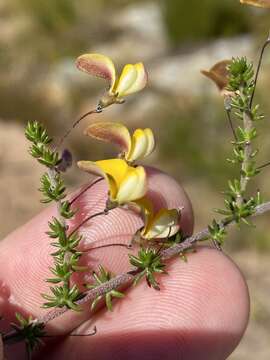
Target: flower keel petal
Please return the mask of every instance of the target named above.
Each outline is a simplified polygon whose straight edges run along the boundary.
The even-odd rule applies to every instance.
[[[128,95],[139,91],[143,89],[146,85],[148,80],[148,76],[145,68],[143,64],[144,63],[138,63],[134,65],[134,66],[137,72],[137,76],[136,79],[130,87],[125,91],[125,95]]]
[[[149,155],[154,151],[155,145],[155,140],[152,130],[150,128],[146,128],[145,130],[144,128],[144,131],[148,141],[148,144],[146,152],[144,156],[145,156],[145,157]]]
[[[114,92],[118,94],[119,97],[122,97],[126,95],[128,90],[135,82],[137,78],[137,71],[135,66],[131,64],[126,64],[123,69],[120,77],[118,81],[114,90]]]
[[[144,130],[140,129],[136,129],[132,136],[132,143],[130,151],[127,155],[126,157],[128,161],[134,161],[139,159],[145,156],[146,151],[147,153],[148,145],[148,140]]]
[[[139,166],[136,168],[129,167],[128,173],[123,181],[120,185],[119,190],[117,196],[117,200],[119,204],[122,204],[128,202],[134,201],[141,198],[145,195],[147,189],[146,178],[146,174],[144,168],[141,166]]]
[[[176,209],[170,209],[172,210],[165,209],[161,209],[154,217],[148,225],[147,230],[142,233],[143,237],[147,239],[164,238],[175,235],[179,231],[180,225],[180,212]]]

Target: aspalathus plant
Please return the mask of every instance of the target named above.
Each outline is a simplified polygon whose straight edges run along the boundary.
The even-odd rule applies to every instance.
[[[74,272],[83,270],[78,264],[81,254],[78,250],[78,246],[82,238],[77,232],[69,235],[67,221],[73,218],[75,211],[71,208],[71,204],[66,198],[66,189],[59,166],[65,159],[60,156],[58,151],[49,145],[53,141],[49,136],[46,129],[39,123],[35,121],[27,124],[25,131],[25,136],[31,143],[29,153],[43,165],[48,169],[42,176],[40,191],[44,197],[40,201],[44,203],[56,202],[58,215],[49,221],[47,234],[54,241],[50,244],[57,249],[52,254],[54,261],[54,266],[50,268],[53,277],[45,280],[53,285],[50,288],[52,294],[41,294],[46,301],[43,306],[48,308],[53,307],[61,307],[65,306],[74,310],[78,310],[76,302],[82,295],[76,284],[71,285],[71,278]]]
[[[253,105],[251,100],[255,90],[254,72],[252,63],[249,63],[245,57],[240,58],[233,58],[226,66],[228,73],[226,76],[226,103],[230,102],[230,120],[232,114],[235,117],[233,122],[234,134],[232,157],[227,160],[232,164],[239,167],[239,178],[233,179],[228,181],[228,190],[224,191],[225,199],[225,209],[217,209],[216,211],[224,217],[219,224],[215,219],[209,227],[209,231],[212,239],[218,246],[222,245],[226,232],[224,226],[229,222],[233,221],[239,224],[243,222],[249,225],[248,218],[256,211],[256,207],[262,203],[261,195],[259,191],[253,196],[247,196],[247,189],[250,180],[260,173],[256,161],[258,150],[252,146],[254,141],[257,137],[257,130],[256,128],[257,122],[263,119],[263,115],[260,113],[258,105]]]
[[[147,193],[147,175],[144,166],[139,163],[154,151],[155,139],[151,128],[137,129],[132,133],[123,124],[114,122],[103,122],[93,123],[85,129],[85,134],[96,140],[111,143],[118,146],[119,152],[115,158],[95,161],[83,160],[78,162],[79,169],[98,176],[94,183],[104,180],[107,185],[108,193],[105,209],[84,219],[74,229],[70,228],[70,223],[79,209],[74,209],[74,202],[86,191],[84,190],[71,201],[68,197],[63,175],[71,163],[71,155],[65,150],[60,156],[59,147],[71,130],[68,130],[56,147],[45,127],[36,121],[29,121],[24,133],[31,144],[28,152],[47,169],[41,178],[40,190],[43,203],[56,203],[57,215],[48,221],[47,235],[52,239],[53,256],[52,276],[45,281],[51,283],[50,292],[42,295],[46,301],[42,306],[50,310],[40,319],[25,318],[21,314],[16,314],[18,322],[9,333],[3,334],[4,343],[9,344],[24,340],[29,355],[46,335],[47,323],[70,310],[79,311],[82,305],[88,303],[92,311],[104,301],[108,309],[112,311],[114,301],[125,296],[121,290],[131,284],[135,285],[144,279],[150,287],[160,291],[157,275],[166,273],[166,261],[177,255],[182,259],[186,258],[199,242],[210,240],[221,250],[229,225],[251,224],[250,218],[270,211],[270,202],[262,202],[260,193],[250,194],[248,186],[251,179],[258,175],[264,166],[258,166],[256,160],[257,150],[254,141],[257,137],[257,125],[263,118],[258,105],[252,105],[263,54],[268,43],[268,38],[262,49],[256,73],[252,64],[244,57],[221,61],[203,73],[215,81],[224,99],[225,110],[233,133],[232,154],[228,161],[239,169],[239,176],[228,181],[228,188],[225,192],[225,209],[216,209],[222,219],[214,219],[209,226],[195,235],[187,236],[183,233],[180,224],[182,209],[155,209]],[[101,264],[95,270],[80,266],[80,260],[84,254],[81,250],[81,241],[80,228],[94,217],[98,216],[100,221],[110,211],[118,207],[139,213],[143,220],[143,226],[136,232],[131,240],[132,246],[139,246],[137,254],[129,254],[130,271],[116,276]],[[76,62],[78,69],[88,74],[107,79],[108,89],[98,103],[96,109],[87,114],[97,113],[111,105],[124,103],[126,96],[142,90],[147,85],[147,73],[142,63],[125,65],[121,74],[118,78],[112,60],[102,54],[86,54],[79,57]],[[72,275],[85,270],[91,270],[92,280],[83,287],[78,287]],[[240,1],[257,5],[255,0]],[[76,125],[86,116],[82,116],[72,127]],[[107,244],[111,246],[118,244]]]

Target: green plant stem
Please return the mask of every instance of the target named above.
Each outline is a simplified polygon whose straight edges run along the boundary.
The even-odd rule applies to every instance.
[[[57,208],[58,218],[64,228],[67,229],[67,226],[65,218],[61,215],[61,200],[59,200],[56,202]],[[48,169],[48,174],[50,178],[52,186],[56,186],[55,175],[56,177],[57,172],[55,168],[51,169]],[[64,260],[64,261],[69,262],[72,253],[68,251],[65,253]],[[65,285],[70,289],[70,279],[68,279],[64,281]]]
[[[252,150],[252,146],[250,141],[247,141],[244,146],[244,158],[241,169],[244,174],[248,169],[251,158]],[[253,126],[251,118],[249,113],[248,112],[244,112],[243,117],[244,130],[248,132],[252,129]],[[242,173],[240,183],[241,187],[241,191],[243,194],[246,190],[249,179],[249,177],[248,177],[243,174]],[[242,203],[243,199],[241,199]]]
[[[50,179],[52,187],[56,187],[56,184],[55,177],[57,173],[56,169],[54,168],[48,168],[48,175]],[[59,220],[66,229],[66,222],[65,218],[61,215],[61,202],[60,200],[56,202],[57,208],[57,213]]]
[[[251,161],[252,149],[251,141],[246,141],[244,145],[244,158],[241,166],[240,185],[240,189],[241,193],[237,195],[237,204],[240,205],[243,203],[243,195],[241,194],[244,194],[246,190],[248,182],[251,179],[245,175],[249,167],[250,161]],[[243,112],[243,127],[244,131],[248,133],[251,131],[253,127],[253,123],[251,115],[251,109],[249,108]],[[244,97],[243,93],[240,90],[240,96]]]
[[[81,305],[94,300],[97,296],[104,295],[108,292],[116,289],[120,287],[126,287],[131,284],[135,277],[134,268],[130,271],[119,275],[105,283],[93,289],[86,292],[83,298],[77,301],[76,304]],[[180,254],[184,251],[193,247],[197,243],[208,239],[210,235],[208,228],[205,228],[196,234],[191,236],[187,238],[181,243],[175,245],[165,250],[161,251],[160,255],[162,260],[168,260]],[[55,319],[63,314],[69,310],[66,306],[61,308],[55,309],[50,311],[43,317],[38,321],[46,323]],[[254,212],[250,217],[260,216],[265,213],[270,211],[270,201],[257,206]],[[219,226],[226,228],[236,222],[232,219],[226,219],[219,222]]]

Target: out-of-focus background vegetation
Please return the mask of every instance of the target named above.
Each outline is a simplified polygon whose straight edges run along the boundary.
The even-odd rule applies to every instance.
[[[56,137],[60,137],[77,117],[95,106],[98,98],[103,93],[104,83],[79,72],[74,65],[74,59],[84,52],[100,52],[112,57],[119,68],[126,62],[144,61],[149,72],[150,82],[148,88],[138,95],[129,97],[125,105],[108,108],[103,114],[88,119],[76,129],[65,145],[73,151],[75,159],[95,159],[112,154],[112,148],[97,144],[82,135],[82,131],[89,122],[103,119],[124,121],[128,126],[153,127],[157,138],[157,150],[148,162],[167,171],[183,184],[193,203],[197,230],[206,225],[213,216],[212,209],[222,205],[222,190],[226,189],[227,179],[236,174],[235,169],[224,160],[230,155],[230,142],[232,138],[223,109],[223,103],[214,85],[200,74],[200,69],[208,69],[217,61],[234,56],[246,55],[256,62],[259,49],[269,30],[270,12],[240,5],[238,0],[217,1],[213,0],[163,0],[158,1],[120,0],[45,0],[1,0],[0,5],[0,157],[1,220],[0,235],[2,237],[27,220],[40,210],[38,187],[41,168],[27,155],[27,145],[23,135],[23,127],[28,119],[42,121]],[[250,325],[242,342],[230,360],[269,359],[270,289],[270,255],[269,214],[257,221],[257,230],[245,229],[231,231],[225,248],[238,263],[245,274],[250,288],[252,308]],[[270,49],[266,55],[256,98],[263,105],[267,120],[259,127],[260,163],[270,160],[269,123]],[[252,189],[260,188],[265,196],[270,196],[269,183],[270,170],[266,169],[258,178]],[[75,166],[66,178],[71,187],[87,180],[87,175],[77,173]]]

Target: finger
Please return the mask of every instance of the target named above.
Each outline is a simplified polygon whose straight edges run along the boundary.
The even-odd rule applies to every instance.
[[[246,284],[238,268],[225,255],[213,249],[205,248],[200,248],[198,253],[188,255],[188,263],[183,263],[176,259],[168,267],[169,275],[159,277],[162,285],[161,291],[150,290],[144,281],[136,287],[129,290],[125,298],[116,301],[113,313],[103,310],[95,315],[76,330],[76,334],[85,334],[93,330],[93,325],[97,325],[97,335],[90,337],[68,337],[63,341],[45,352],[41,352],[40,359],[46,358],[55,359],[64,358],[68,360],[77,359],[79,355],[81,360],[92,358],[98,360],[122,360],[126,359],[133,360],[163,359],[177,360],[181,359],[190,360],[221,360],[226,359],[239,343],[247,325],[249,313],[249,298]]]
[[[54,207],[46,210],[6,238],[0,245],[0,272],[1,276],[0,281],[0,310],[8,317],[16,311],[30,313],[39,318],[48,311],[40,308],[42,301],[40,293],[48,293],[48,284],[43,280],[52,276],[49,271],[53,259],[50,255],[53,249],[50,245],[50,239],[44,234],[48,229],[47,221],[57,214]],[[115,209],[108,215],[94,219],[85,225],[80,231],[84,238],[83,248],[108,242],[119,242],[128,243],[133,235],[142,224],[141,219],[132,212],[121,209]],[[182,188],[171,178],[165,174],[152,169],[148,171],[149,175],[149,194],[157,206],[184,207],[182,214],[182,227],[186,233],[191,233],[193,225],[192,211],[190,203]],[[84,260],[91,270],[101,263],[110,270],[116,273],[126,271],[130,266],[128,262],[127,249],[118,247],[92,251],[86,256]],[[107,188],[103,182],[99,182],[76,201],[76,207],[80,209],[71,225],[71,230],[77,226],[83,219],[104,209],[107,196]],[[53,326],[60,331],[68,331],[77,325],[88,316],[89,311],[78,314],[72,312],[56,321]]]

